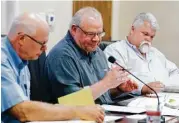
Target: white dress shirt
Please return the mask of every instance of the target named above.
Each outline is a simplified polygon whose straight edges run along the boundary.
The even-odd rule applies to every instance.
[[[106,48],[104,51],[105,54],[107,58],[110,56],[114,56],[119,64],[121,65],[146,83],[152,82],[159,81],[166,85],[175,84],[179,85],[179,71],[176,65],[170,61],[166,59],[166,57],[159,51],[156,48],[152,47],[151,48],[149,52],[149,53],[146,54],[146,57],[142,56],[142,55],[135,46],[131,44],[126,40],[121,40],[106,47]],[[139,94],[141,94],[141,90],[143,86],[143,84],[134,78],[135,77],[129,76],[133,79],[137,82],[138,82],[139,88],[137,92]],[[169,81],[174,77],[176,81]],[[108,63],[109,67],[111,66],[111,63]]]

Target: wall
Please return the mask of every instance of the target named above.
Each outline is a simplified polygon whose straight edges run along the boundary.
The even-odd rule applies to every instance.
[[[119,26],[120,18],[120,13],[119,15],[120,11],[120,2],[118,1],[113,1],[112,6],[112,21],[111,22],[112,24],[112,28],[111,32],[112,30],[111,34],[112,40],[119,40],[120,38],[119,34],[120,30]]]
[[[1,1],[1,34],[6,34],[6,24],[5,17],[6,13],[5,15],[6,11],[6,5],[4,1]]]
[[[158,48],[161,52],[165,54],[167,58],[174,62],[179,66],[179,47],[178,49],[179,43],[179,14],[176,12],[179,12],[179,1],[172,2],[168,1],[169,2],[157,1],[140,1],[136,2],[126,1],[121,1],[119,5],[119,27],[118,37],[115,38],[121,39],[125,39],[123,38],[127,35],[130,28],[132,22],[136,15],[141,12],[150,12],[154,14],[158,20],[159,26],[160,24],[160,29],[157,33],[155,38],[153,42],[153,45]]]
[[[157,34],[153,42],[153,45],[166,55],[167,58],[174,62],[179,66],[179,59],[178,55],[179,51],[178,45],[179,45],[178,37],[179,33],[179,14],[176,12],[179,12],[179,2],[175,1],[176,2],[169,2],[171,1],[166,2],[160,1],[132,1],[134,2],[128,1],[113,1],[112,16],[112,40],[115,40],[124,39],[126,35],[127,35],[131,24],[135,16],[139,13],[148,11],[153,13],[156,17],[157,18],[160,25],[160,29],[157,33]],[[59,39],[63,38],[67,31],[70,21],[72,17],[72,1],[18,1],[19,3],[19,13],[24,12],[46,12],[50,9],[56,10],[55,11],[56,19],[55,30],[50,35],[48,44],[48,48],[47,53],[59,40]],[[5,13],[6,9],[2,1],[2,19],[1,26],[2,24],[1,30],[4,34],[5,30],[6,21],[4,16],[6,15]]]
[[[19,5],[19,13],[28,12],[48,12],[48,10],[54,10],[54,12],[56,19],[54,31],[50,33],[48,45],[48,47],[47,54],[51,48],[61,39],[64,37],[68,29],[70,21],[72,17],[72,1],[18,1]],[[8,14],[5,14],[6,7],[5,9],[6,4],[3,3],[2,6],[3,6],[1,14],[2,12],[4,16]],[[6,20],[2,15],[2,20],[1,24],[3,25],[6,25]],[[7,30],[5,28],[5,26],[1,26],[3,27],[1,29],[3,33],[7,32]],[[9,9],[11,9],[10,7]]]

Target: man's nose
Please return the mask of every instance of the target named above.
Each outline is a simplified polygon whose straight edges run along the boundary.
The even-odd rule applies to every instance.
[[[150,37],[146,37],[145,40],[146,41],[150,42],[151,43],[153,39]]]
[[[94,41],[100,41],[100,36],[99,38],[98,34],[94,34],[96,35],[91,39]]]
[[[42,51],[46,51],[47,50],[47,46],[45,45],[44,44],[41,48]]]

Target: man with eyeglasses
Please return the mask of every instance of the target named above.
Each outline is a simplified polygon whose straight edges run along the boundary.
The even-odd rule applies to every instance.
[[[115,88],[120,85],[124,85],[123,90],[131,91],[137,88],[136,84],[128,79],[126,72],[122,71],[120,67],[116,67],[109,70],[108,67],[106,58],[103,52],[98,46],[102,38],[105,34],[103,27],[103,22],[101,14],[94,8],[90,7],[85,7],[76,12],[72,19],[69,30],[66,35],[49,53],[46,60],[45,65],[44,75],[47,79],[49,83],[49,89],[52,93],[51,96],[51,100],[56,101],[58,97],[66,95],[72,93],[81,89],[86,86],[90,87],[93,97],[96,103],[101,104],[109,104],[113,103],[112,97],[119,95],[119,90]]]
[[[104,113],[103,109],[99,106],[64,106],[56,104],[55,105],[41,102],[34,101],[30,101],[29,96],[30,98],[30,74],[27,66],[28,62],[27,60],[34,60],[38,58],[42,52],[46,50],[46,44],[48,40],[49,30],[48,24],[37,14],[28,13],[24,13],[16,18],[13,22],[9,32],[7,36],[0,42],[2,43],[1,50],[1,122],[6,123],[17,123],[31,121],[44,121],[76,119],[78,118],[86,120],[93,120],[102,123],[104,119]]]

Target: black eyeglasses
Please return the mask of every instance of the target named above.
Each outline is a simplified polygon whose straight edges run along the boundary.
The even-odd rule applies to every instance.
[[[35,42],[39,44],[40,45],[42,46],[40,47],[44,47],[45,46],[45,42],[43,43],[39,41],[38,41],[32,37],[26,34],[23,34],[33,40]]]
[[[92,39],[97,35],[100,39],[101,38],[105,36],[105,32],[103,28],[103,32],[97,33],[92,32],[88,32],[84,31],[81,27],[77,26],[75,27],[77,27],[87,36]]]

